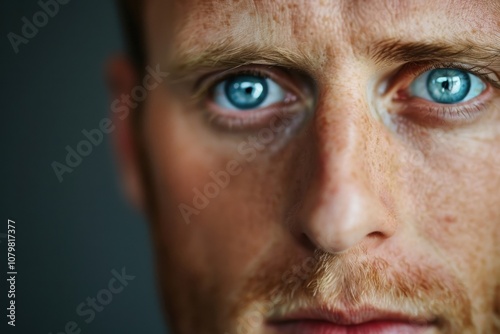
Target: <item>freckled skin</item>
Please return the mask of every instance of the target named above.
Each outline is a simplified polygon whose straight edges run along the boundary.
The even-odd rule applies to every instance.
[[[179,49],[194,48],[223,39],[256,39],[276,47],[311,50],[316,60],[314,68],[303,69],[316,83],[318,95],[313,115],[276,150],[264,149],[216,196],[186,224],[178,208],[180,203],[193,204],[193,188],[202,189],[211,182],[210,173],[225,170],[227,161],[244,159],[235,149],[247,136],[221,134],[207,124],[193,105],[169,88],[151,91],[143,108],[142,139],[147,158],[152,192],[156,206],[148,212],[155,246],[158,272],[168,319],[174,333],[240,333],[238,325],[245,321],[243,311],[249,304],[266,301],[243,299],[249,279],[264,283],[267,277],[279,277],[291,267],[319,250],[328,254],[347,254],[362,249],[367,259],[380,258],[388,264],[388,272],[404,277],[409,268],[419,273],[421,280],[431,273],[463,288],[463,296],[445,320],[452,324],[460,323],[459,318],[470,314],[470,322],[459,330],[464,333],[492,333],[496,330],[500,268],[500,109],[500,91],[495,91],[485,115],[478,122],[449,129],[427,127],[386,117],[389,110],[373,110],[367,83],[384,71],[362,54],[373,40],[392,37],[407,40],[432,40],[447,34],[459,35],[499,44],[499,1],[298,1],[225,1],[189,0],[175,2],[175,6],[163,0],[149,0],[145,6],[147,63],[168,66],[167,59]],[[245,333],[271,333],[260,322]],[[165,11],[170,11],[176,20],[162,20]],[[452,332],[444,328],[432,328],[430,332]]]

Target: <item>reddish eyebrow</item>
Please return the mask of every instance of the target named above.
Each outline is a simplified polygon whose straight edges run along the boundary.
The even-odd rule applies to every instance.
[[[426,42],[406,42],[399,40],[389,39],[380,41],[373,44],[368,50],[369,56],[378,62],[412,62],[429,60],[452,61],[461,61],[468,62],[475,65],[483,65],[492,63],[500,60],[500,37],[498,42],[494,44],[497,47],[490,45],[483,45],[469,41],[462,41],[450,42],[446,41]]]
[[[258,64],[274,66],[280,66],[308,70],[316,68],[320,65],[316,57],[315,57],[306,50],[289,49],[284,47],[278,47],[271,45],[248,43],[250,44],[226,43],[217,43],[185,51],[180,50],[173,60],[171,72],[175,75],[182,76],[191,72],[198,70],[219,68],[223,69],[227,69],[249,64]]]
[[[233,42],[229,43],[224,42],[205,45],[198,45],[193,48],[185,50],[179,50],[168,71],[172,74],[171,79],[187,77],[197,71],[211,69],[228,69],[248,64],[257,64],[295,68],[308,72],[321,71],[322,61],[306,48],[300,49],[292,49],[263,44],[245,43],[241,44]],[[403,63],[424,61],[459,62],[479,67],[487,67],[494,64],[494,68],[500,68],[500,42],[489,45],[480,44],[469,41],[440,41],[410,42],[394,39],[385,39],[372,43],[365,51],[366,55],[378,63]]]

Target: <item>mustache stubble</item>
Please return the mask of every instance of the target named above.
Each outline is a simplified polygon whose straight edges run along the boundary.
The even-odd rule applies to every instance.
[[[237,319],[234,325],[237,329],[235,334],[249,334],[254,332],[270,319],[276,319],[295,311],[306,308],[321,308],[329,310],[361,310],[365,307],[373,307],[390,312],[406,314],[413,318],[432,318],[432,322],[444,333],[465,333],[472,332],[473,325],[471,301],[464,287],[457,278],[449,275],[445,276],[442,269],[423,265],[413,265],[403,259],[396,263],[390,263],[381,258],[370,256],[363,249],[359,248],[342,254],[331,254],[316,250],[313,256],[301,260],[291,259],[279,267],[271,260],[261,263],[235,299],[235,307],[230,311],[232,319]]]

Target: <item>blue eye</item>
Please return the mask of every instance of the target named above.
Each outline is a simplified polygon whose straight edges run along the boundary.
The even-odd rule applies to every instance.
[[[442,104],[453,104],[467,101],[480,95],[486,89],[486,85],[479,77],[462,70],[450,68],[442,68],[428,71],[421,75],[411,84],[410,89],[412,95],[431,101]]]
[[[278,84],[271,79],[256,75],[237,75],[219,83],[214,90],[214,102],[224,109],[237,110],[248,110],[262,108],[266,107],[275,103],[281,102],[285,99],[286,93]]]

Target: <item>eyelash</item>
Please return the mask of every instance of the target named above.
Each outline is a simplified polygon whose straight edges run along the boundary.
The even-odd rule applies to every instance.
[[[283,115],[287,117],[298,112],[294,106],[294,102],[304,98],[304,93],[292,83],[280,78],[278,71],[284,71],[283,75],[288,75],[285,70],[278,67],[272,67],[271,71],[265,67],[254,65],[250,65],[241,69],[235,68],[215,74],[208,74],[201,78],[195,86],[195,100],[201,103],[202,109],[206,111],[206,118],[209,123],[224,130],[252,130],[270,122],[273,117],[279,117]],[[284,101],[269,107],[258,109],[260,111],[255,111],[243,113],[227,112],[220,110],[215,112],[207,110],[207,103],[211,103],[210,101],[213,95],[213,89],[220,83],[232,77],[242,75],[251,75],[273,80],[282,86],[286,92],[286,96]]]
[[[204,75],[195,83],[193,90],[194,92],[193,99],[200,100],[207,97],[212,94],[215,86],[223,81],[235,76],[244,75],[251,75],[258,76],[264,78],[269,78],[273,79],[273,76],[269,74],[269,72],[262,69],[257,68],[253,67],[244,67],[241,69],[237,69],[241,67],[236,67],[216,73],[212,72]]]
[[[302,86],[297,85],[289,80],[283,80],[276,71],[282,71],[292,78],[290,74],[278,67],[273,67],[258,65],[250,65],[235,68],[214,74],[210,73],[198,80],[194,87],[194,100],[201,104],[209,123],[225,130],[251,130],[264,124],[277,114],[283,112],[290,114],[298,112],[293,107],[295,101],[307,98],[307,93],[301,91]],[[411,118],[415,118],[424,121],[425,125],[441,125],[472,121],[488,107],[488,102],[479,98],[491,91],[491,87],[500,89],[500,80],[497,74],[486,66],[472,66],[459,63],[447,62],[427,62],[425,63],[408,63],[402,66],[390,80],[389,87],[400,86],[401,81],[410,83],[424,73],[433,69],[446,68],[453,68],[465,71],[478,77],[485,82],[487,86],[480,96],[475,98],[468,102],[446,105],[415,99],[410,103],[405,103],[413,98],[408,96],[409,84],[403,84],[403,88],[396,91],[392,102],[400,103],[401,111],[397,114]],[[253,75],[271,79],[280,84],[287,93],[287,98],[284,102],[256,111],[244,113],[227,112],[220,110],[215,112],[208,110],[207,103],[211,99],[214,87],[223,81],[237,75]],[[391,87],[386,92],[394,91]]]
[[[392,80],[396,80],[396,82],[390,85],[398,85],[398,81],[411,82],[427,71],[443,68],[452,68],[461,70],[476,76],[483,80],[487,86],[485,90],[477,97],[468,102],[446,105],[439,104],[408,96],[409,85],[403,85],[403,88],[397,90],[394,96],[393,101],[397,103],[403,103],[413,99],[413,104],[407,103],[401,106],[400,115],[424,122],[426,126],[431,125],[442,125],[458,123],[466,123],[473,120],[479,115],[488,107],[488,103],[480,100],[480,97],[488,94],[492,87],[500,89],[500,80],[492,77],[497,76],[495,72],[486,67],[471,66],[459,63],[445,62],[433,62],[424,64],[414,63],[404,64]]]
[[[426,72],[434,69],[451,68],[462,70],[475,75],[483,79],[488,83],[494,87],[500,89],[500,78],[495,79],[490,76],[494,75],[498,77],[497,74],[486,66],[478,67],[480,66],[474,66],[466,65],[462,63],[444,62],[432,62],[430,63],[422,64],[414,63],[410,63],[403,65],[403,71],[408,71],[415,78]]]

